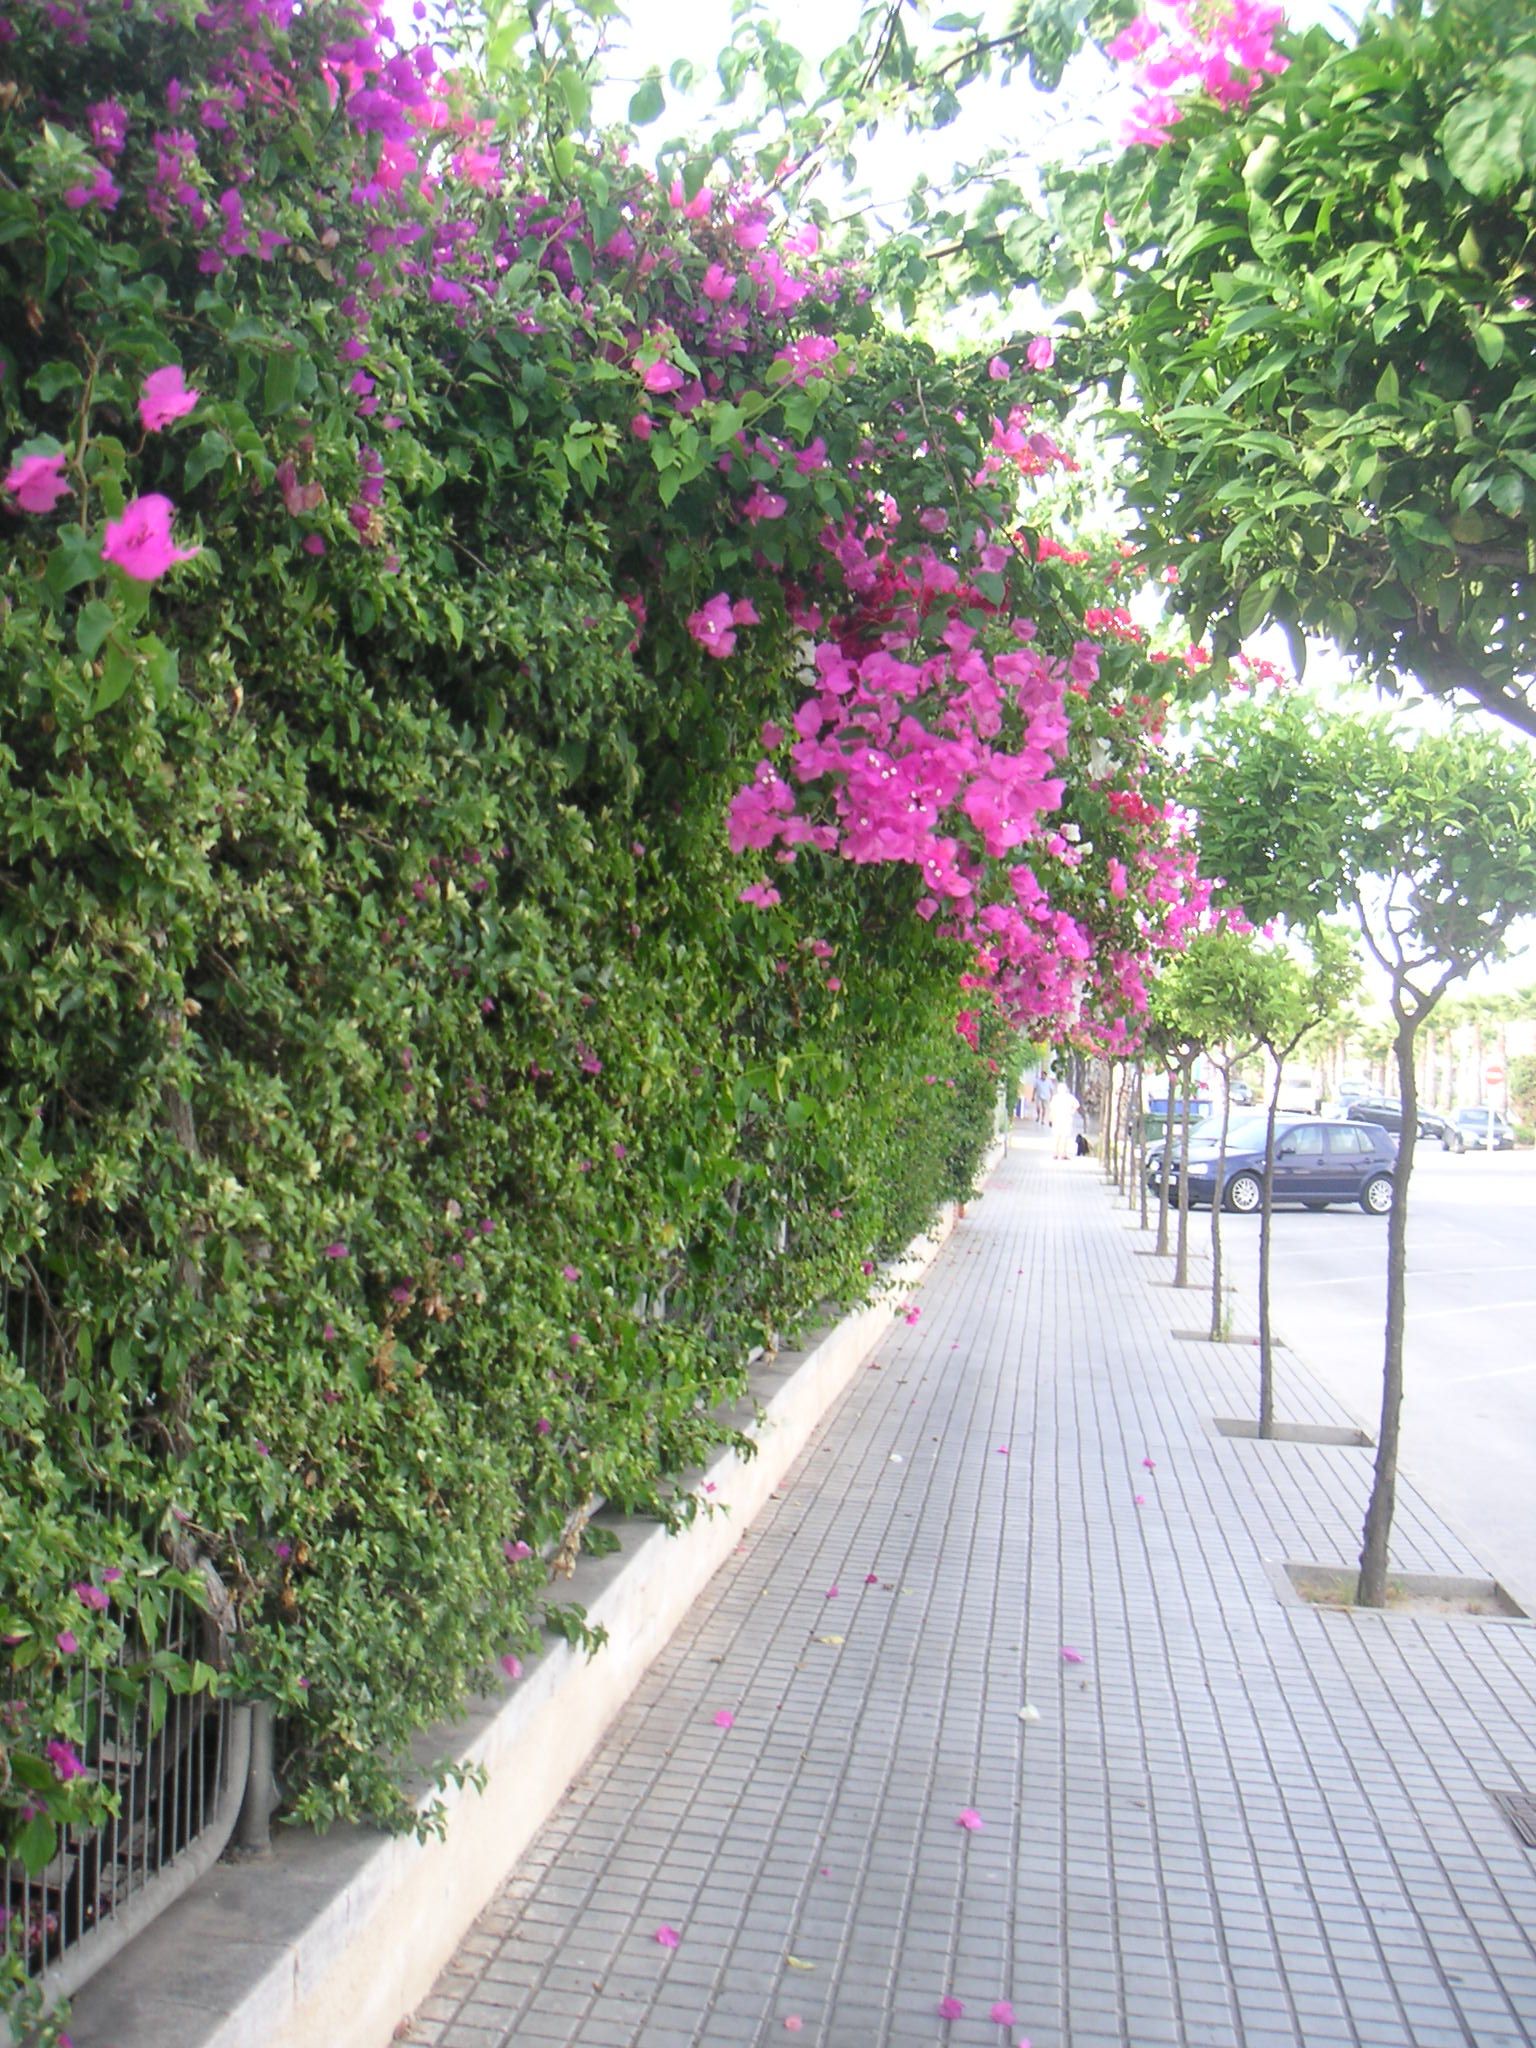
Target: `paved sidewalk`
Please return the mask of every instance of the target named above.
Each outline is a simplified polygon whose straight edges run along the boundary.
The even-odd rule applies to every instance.
[[[791,2036],[829,2048],[972,2048],[1506,2048],[1536,2042],[1536,1861],[1490,1800],[1488,1788],[1536,1791],[1536,1626],[1321,1612],[1281,1601],[1266,1561],[1353,1558],[1371,1457],[1365,1450],[1218,1438],[1207,1422],[1253,1408],[1254,1350],[1172,1338],[1200,1323],[1199,1294],[1178,1295],[1094,1161],[1053,1165],[1033,1130],[1011,1150],[928,1277],[917,1322],[888,1339],[651,1673],[404,2036],[437,2048],[753,2048]],[[1403,1568],[1481,1576],[1479,1564],[1410,1489],[1403,1489],[1395,1550]],[[1314,1382],[1283,1361],[1279,1411],[1288,1421],[1346,1422]]]

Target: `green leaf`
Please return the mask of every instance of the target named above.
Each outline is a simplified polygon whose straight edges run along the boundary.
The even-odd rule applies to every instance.
[[[292,407],[298,391],[302,359],[296,350],[283,350],[270,354],[267,359],[263,384],[263,406],[267,413],[282,413]]]
[[[40,399],[47,404],[65,391],[78,388],[83,382],[81,372],[72,362],[56,361],[43,365],[30,380]]]
[[[184,471],[185,488],[192,489],[208,475],[222,468],[233,453],[232,444],[223,432],[215,427],[210,427],[187,456]]]
[[[56,598],[60,598],[79,585],[102,574],[103,568],[100,552],[100,542],[95,536],[76,529],[65,529],[49,555],[45,575],[46,586]]]
[[[652,71],[643,81],[631,98],[628,109],[628,119],[635,126],[647,125],[660,117],[665,110],[666,98],[660,74]]]
[[[18,1831],[11,1845],[12,1854],[23,1864],[32,1877],[37,1878],[53,1859],[57,1851],[58,1831],[56,1824],[46,1813],[35,1813]]]
[[[1467,189],[1481,198],[1493,199],[1536,169],[1536,58],[1519,54],[1493,67],[1485,82],[1455,105],[1440,126],[1439,137],[1449,168]]]
[[[1518,474],[1506,473],[1497,477],[1491,485],[1488,496],[1495,508],[1509,518],[1516,519],[1522,515],[1525,505],[1526,494],[1524,481]]]
[[[107,641],[103,662],[103,673],[92,698],[90,715],[94,718],[112,706],[123,696],[133,679],[136,671],[136,661],[133,653],[123,647],[117,639]]]
[[[83,606],[75,621],[75,643],[86,659],[94,659],[116,622],[116,613],[111,604],[96,598]]]

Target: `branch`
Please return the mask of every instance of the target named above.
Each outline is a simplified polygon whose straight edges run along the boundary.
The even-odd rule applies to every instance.
[[[1438,629],[1421,625],[1417,634],[1404,634],[1399,647],[1407,665],[1430,694],[1445,698],[1457,692],[1470,697],[1484,709],[1530,737],[1536,738],[1536,706],[1521,692],[1489,676],[1465,656],[1453,640]]]

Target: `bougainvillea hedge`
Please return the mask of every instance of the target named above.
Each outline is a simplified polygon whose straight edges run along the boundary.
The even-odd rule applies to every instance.
[[[294,1815],[402,1817],[394,1767],[408,1738],[527,1649],[549,1596],[540,1554],[592,1494],[669,1515],[751,1347],[867,1287],[878,1263],[972,1181],[1018,1025],[1037,1037],[1080,1023],[1121,1046],[1141,1001],[1140,965],[1199,905],[1154,757],[1157,673],[1089,557],[1017,525],[1021,478],[1060,470],[1051,346],[960,364],[881,328],[861,287],[754,189],[658,187],[615,147],[560,129],[505,50],[498,93],[361,7],[26,5],[0,35],[0,765],[0,1271],[9,1307],[0,1361],[0,1630],[16,1677],[1,1805],[12,1850],[34,1865],[103,1800],[69,1683],[156,1609],[193,1549],[212,1560],[238,1605],[230,1686],[281,1707]],[[123,1685],[205,1684],[208,1672],[162,1660]]]

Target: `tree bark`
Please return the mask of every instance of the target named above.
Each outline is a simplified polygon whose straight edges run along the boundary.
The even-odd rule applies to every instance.
[[[1267,1106],[1265,1159],[1260,1210],[1257,1283],[1259,1351],[1259,1395],[1258,1436],[1265,1441],[1274,1437],[1274,1385],[1270,1287],[1270,1270],[1272,1235],[1272,1189],[1279,1093],[1283,1068],[1280,1058],[1274,1056],[1274,1078]]]
[[[1395,1049],[1403,1122],[1388,1222],[1386,1315],[1381,1414],[1372,1487],[1364,1524],[1356,1602],[1359,1606],[1379,1608],[1385,1606],[1389,1539],[1394,1512],[1403,1381],[1407,1202],[1416,1138],[1417,1089],[1414,1068],[1415,1039],[1419,1016],[1409,1009],[1395,990],[1393,1007],[1397,1022]]]
[[[1180,1063],[1180,1169],[1174,1286],[1180,1288],[1188,1287],[1189,1221],[1188,1171],[1193,1080],[1193,1059]]]
[[[1222,1296],[1223,1265],[1221,1220],[1223,1211],[1224,1179],[1231,1104],[1231,1065],[1229,1061],[1221,1070],[1224,1094],[1215,1178],[1213,1183],[1211,1223],[1211,1255],[1212,1259],[1210,1340],[1216,1342],[1225,1336]]]

